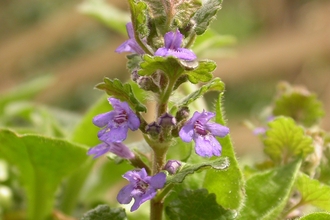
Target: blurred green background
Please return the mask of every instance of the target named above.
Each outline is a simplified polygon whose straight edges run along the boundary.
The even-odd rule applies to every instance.
[[[212,23],[212,28],[221,35],[234,35],[238,42],[233,46],[201,55],[199,59],[206,58],[214,59],[218,65],[215,75],[223,79],[226,84],[225,106],[229,125],[239,155],[260,151],[258,139],[240,122],[245,119],[255,119],[263,108],[271,103],[278,82],[284,80],[294,84],[300,84],[315,92],[323,102],[327,113],[330,111],[330,2],[319,0],[244,0],[225,0],[216,20]],[[1,0],[0,8],[0,94],[3,94],[26,82],[45,75],[53,76],[51,83],[35,96],[34,101],[66,109],[81,114],[103,93],[93,89],[94,85],[102,80],[104,76],[125,80],[129,78],[125,65],[125,56],[113,52],[127,37],[123,34],[109,28],[78,10],[84,2],[80,0],[60,0],[54,1],[32,0]],[[127,2],[120,0],[106,1],[120,10],[127,11]],[[325,129],[330,129],[330,117],[328,113],[322,124]]]

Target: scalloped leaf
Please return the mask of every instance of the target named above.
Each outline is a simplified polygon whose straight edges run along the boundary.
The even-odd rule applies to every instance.
[[[218,171],[224,170],[228,168],[229,166],[229,160],[226,158],[219,158],[219,159],[211,161],[203,162],[195,164],[184,164],[181,168],[179,172],[172,176],[169,176],[166,183],[168,184],[172,184],[179,183],[183,182],[183,181],[187,175],[192,174],[197,171],[203,168],[204,169],[208,169],[212,168]]]
[[[330,186],[320,183],[318,180],[312,179],[304,173],[300,173],[296,182],[296,186],[301,195],[301,202],[304,204],[310,204],[322,209],[326,211],[330,211]]]
[[[291,159],[297,157],[305,157],[314,151],[313,142],[312,138],[306,135],[304,129],[296,124],[294,120],[290,118],[286,117],[277,117],[272,121],[267,124],[269,128],[266,132],[266,136],[263,141],[265,146],[264,151],[271,159],[278,163],[282,161],[282,162],[287,163]]]
[[[27,198],[27,219],[40,220],[44,220],[51,212],[54,202],[54,195],[56,190],[63,178],[77,169],[89,158],[86,155],[87,148],[83,147],[83,146],[71,143],[65,140],[46,137],[38,135],[18,135],[9,130],[0,129],[0,153],[2,157],[19,170],[21,181],[25,190]]]
[[[81,220],[123,220],[127,220],[126,214],[124,209],[122,208],[111,208],[107,205],[98,205],[96,208],[89,211],[82,216]]]
[[[209,194],[206,189],[199,189],[195,190],[184,190],[178,195],[176,199],[172,200],[165,209],[167,215],[170,220],[181,220],[185,219],[194,220],[221,220],[225,219],[227,220],[231,219],[235,219],[235,212],[232,212],[223,208],[217,204],[216,199],[214,194]]]
[[[266,172],[257,174],[248,179],[246,183],[246,200],[245,204],[239,214],[238,220],[254,219],[267,220],[272,220],[277,219],[285,207],[287,203],[296,178],[298,174],[301,164],[301,160],[296,160],[287,165],[280,167],[274,168]]]
[[[121,80],[116,79],[112,80],[106,77],[105,76],[104,80],[105,81],[94,86],[98,89],[106,91],[107,94],[111,96],[121,100],[122,101],[126,101],[135,111],[142,112],[146,112],[147,110],[145,106],[136,98],[129,83],[126,83],[122,84]]]
[[[195,31],[197,35],[200,35],[204,33],[208,27],[210,23],[213,19],[215,19],[217,12],[221,9],[222,1],[223,0],[206,0],[208,1],[204,1],[202,6],[195,14],[192,19],[196,22],[196,24]]]
[[[167,74],[171,76],[174,74],[178,77],[180,75],[181,75],[184,70],[182,66],[180,64],[179,60],[173,57],[163,57],[157,56],[143,55],[143,60],[140,64],[140,68],[141,68],[138,72],[138,74],[143,76],[146,75],[151,75],[157,71],[158,70],[160,70]]]
[[[243,176],[238,164],[233,147],[231,140],[230,135],[228,135],[223,138],[216,138],[220,143],[222,147],[222,157],[228,157],[230,165],[228,169],[224,172],[218,172],[215,170],[211,169],[207,171],[205,177],[203,185],[204,188],[208,189],[209,193],[215,193],[218,204],[227,209],[239,209],[244,201],[244,183]],[[221,103],[223,93],[221,93],[217,101],[216,106],[216,117],[215,122],[219,123],[224,125],[225,123],[222,110]]]
[[[202,5],[201,0],[187,0],[183,1],[179,0],[174,0],[176,1],[171,1],[174,6],[176,5],[178,6],[174,9],[176,13],[175,14],[174,21],[177,26],[181,28],[183,28],[187,26],[190,21],[192,17],[196,12]]]
[[[298,219],[301,220],[329,220],[330,218],[330,213],[322,212],[315,212],[317,213],[312,213],[307,215],[300,218]]]
[[[207,61],[200,61],[199,64],[196,69],[189,71],[184,71],[186,72],[184,73],[188,75],[188,79],[190,82],[195,84],[201,82],[208,82],[213,78],[213,74],[212,73],[216,68],[216,64],[215,62],[210,60],[205,60]]]
[[[178,109],[184,106],[188,106],[191,103],[197,99],[201,97],[206,93],[210,91],[216,91],[223,92],[225,87],[223,82],[222,82],[220,78],[214,78],[212,81],[207,84],[200,87],[199,89],[185,97],[177,103]]]
[[[317,124],[320,120],[325,114],[322,104],[317,98],[316,94],[310,92],[304,88],[300,87],[292,87],[289,85],[284,83],[279,85],[279,90],[280,95],[275,101],[275,105],[272,113],[276,116],[282,115],[287,116],[292,118],[299,123],[303,124],[305,126],[311,126]],[[283,89],[284,86],[284,92]]]

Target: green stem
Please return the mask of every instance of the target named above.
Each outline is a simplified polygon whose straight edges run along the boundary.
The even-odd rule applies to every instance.
[[[194,43],[197,36],[196,33],[192,33],[190,36],[190,38],[186,45],[185,44],[185,48],[190,48],[193,44]]]
[[[166,112],[167,112],[168,102],[171,95],[172,94],[175,83],[177,80],[177,78],[173,79],[171,79],[170,78],[169,83],[165,91],[162,95],[159,100],[159,103],[157,113],[157,118]]]
[[[301,206],[305,205],[305,203],[302,199],[301,201],[299,201],[296,205],[292,206],[289,210],[285,211],[282,215],[284,218],[293,211]]]

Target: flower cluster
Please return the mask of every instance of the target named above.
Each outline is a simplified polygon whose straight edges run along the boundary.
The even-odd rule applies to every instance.
[[[126,139],[129,127],[133,131],[138,129],[140,125],[139,119],[131,109],[127,103],[114,98],[109,98],[108,100],[113,107],[112,111],[95,116],[93,120],[93,124],[103,129],[98,132],[98,137],[102,142],[102,143],[88,150],[88,155],[95,154],[94,159],[108,152],[111,152],[121,157],[126,159],[130,159],[134,158],[134,154],[130,150],[130,149],[121,142]]]
[[[195,152],[203,157],[221,156],[222,147],[216,137],[225,137],[229,132],[229,128],[214,122],[209,121],[216,115],[214,113],[205,111],[201,112],[195,112],[189,120],[189,107],[185,106],[178,109],[175,116],[173,116],[167,112],[167,103],[162,111],[158,111],[158,118],[153,122],[147,124],[141,115],[137,116],[135,112],[130,107],[127,102],[111,97],[108,100],[113,108],[112,111],[101,114],[94,117],[93,122],[99,128],[98,137],[102,143],[92,148],[88,151],[88,155],[94,155],[94,158],[100,157],[106,153],[111,152],[122,158],[129,160],[133,166],[139,168],[125,173],[122,177],[129,181],[129,184],[122,188],[117,197],[118,202],[122,204],[128,204],[134,199],[131,211],[137,210],[143,202],[153,199],[156,195],[158,190],[162,189],[166,184],[166,175],[176,175],[181,169],[183,165],[179,160],[169,159],[166,164],[166,149],[175,142],[174,138],[179,137],[185,142],[195,141]],[[153,48],[156,52],[148,51],[143,51],[150,49],[146,39],[139,39],[139,44],[132,23],[128,23],[126,27],[129,39],[119,46],[116,50],[117,53],[129,52],[141,57],[146,53],[156,56],[167,57],[173,57],[180,60],[189,61],[193,61],[197,58],[193,51],[183,47],[183,36],[178,29],[174,31],[167,32],[164,36],[164,46],[159,48]],[[152,170],[145,163],[126,146],[122,143],[127,137],[129,129],[133,131],[140,129],[144,132],[150,146],[154,158],[163,158],[159,161],[155,161],[151,162]],[[140,76],[135,68],[132,74],[134,81],[139,85],[141,89],[154,92],[162,96],[161,91],[149,86],[141,86],[152,80],[150,76]],[[171,79],[167,78],[165,81],[166,84]],[[172,89],[166,85],[163,88]],[[121,96],[117,92],[115,96]],[[174,90],[169,90],[170,94]],[[162,152],[160,156],[158,152]]]

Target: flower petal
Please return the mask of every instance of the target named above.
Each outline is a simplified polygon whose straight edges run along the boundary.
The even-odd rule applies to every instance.
[[[131,193],[134,189],[134,187],[130,184],[122,188],[119,192],[117,196],[117,201],[121,204],[126,204],[130,203],[133,197],[132,198]]]
[[[104,143],[102,143],[94,147],[89,149],[87,153],[89,155],[95,154],[94,159],[101,156],[109,151],[110,146]]]
[[[182,127],[179,132],[179,135],[181,139],[185,142],[189,142],[192,141],[194,133],[194,128],[192,124],[190,123],[188,123]]]
[[[117,127],[113,127],[109,129],[108,128],[106,129],[101,130],[98,134],[99,140],[100,140],[107,143],[120,142],[124,141],[126,139],[128,130],[127,124],[122,124],[121,126]]]
[[[213,123],[209,122],[204,125],[208,131],[209,130],[212,134],[212,135],[221,137],[225,137],[229,132],[229,128],[225,126],[221,125],[217,123]]]
[[[165,48],[170,49],[175,49],[173,50],[179,49],[182,43],[183,36],[178,29],[177,31],[173,32],[168,32],[164,35],[165,47]]]
[[[154,188],[155,189],[160,189],[164,187],[166,181],[166,177],[165,173],[160,172],[160,173],[157,174],[151,177],[150,182],[150,186]]]
[[[107,125],[111,120],[112,122],[112,120],[116,113],[113,111],[109,112],[108,112],[101,114],[98,115],[93,118],[93,124],[99,127],[103,127]]]
[[[219,142],[211,135],[201,136],[198,135],[198,136],[194,138],[196,144],[195,147],[195,152],[199,155],[203,157],[221,156],[221,146]]]
[[[121,143],[109,143],[110,149],[109,147],[109,151],[123,158],[127,159],[131,159],[135,157],[134,153],[125,145]]]
[[[140,126],[140,121],[138,117],[137,117],[135,113],[131,112],[133,113],[129,113],[128,115],[128,119],[127,123],[129,128],[133,131],[137,130]]]

